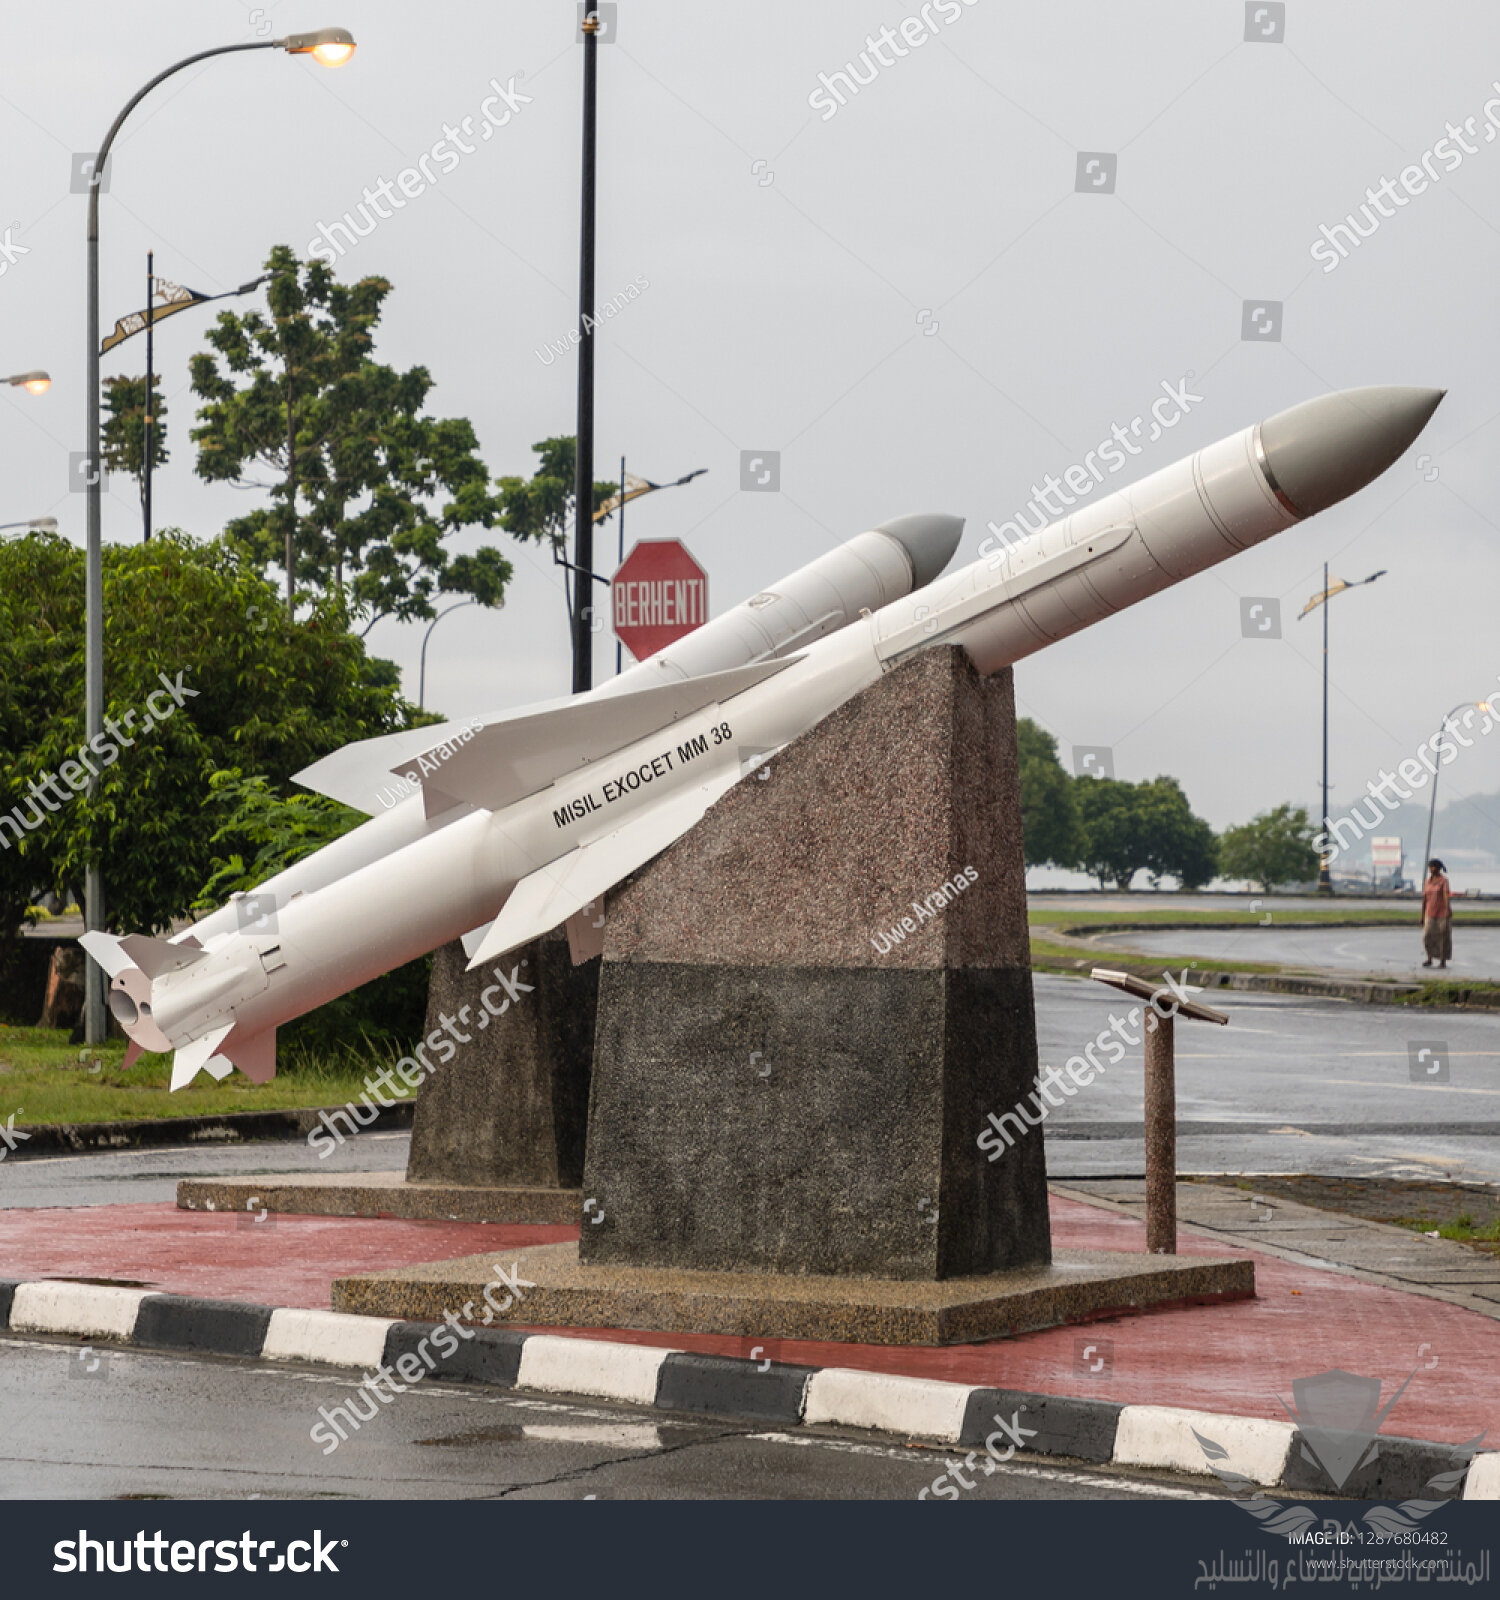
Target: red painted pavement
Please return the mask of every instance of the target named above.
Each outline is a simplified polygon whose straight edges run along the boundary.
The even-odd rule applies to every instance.
[[[1500,1322],[1459,1307],[1238,1249],[1256,1259],[1256,1299],[1150,1311],[979,1344],[947,1347],[888,1347],[622,1330],[549,1330],[580,1336],[743,1356],[758,1345],[772,1359],[816,1366],[840,1366],[1043,1392],[1286,1419],[1276,1395],[1292,1400],[1291,1381],[1336,1367],[1386,1380],[1385,1399],[1415,1369],[1417,1374],[1383,1426],[1386,1433],[1459,1442],[1485,1431],[1500,1438]],[[83,1277],[139,1281],[156,1290],[277,1305],[328,1307],[332,1279],[354,1273],[574,1238],[576,1228],[288,1216],[263,1225],[154,1204],[0,1212],[0,1277]],[[1057,1249],[1144,1250],[1144,1224],[1121,1214],[1054,1196],[1051,1201],[1053,1240]],[[1079,1345],[1109,1341],[1110,1370],[1093,1375],[1080,1370]],[[1223,1244],[1183,1234],[1183,1253],[1226,1254]]]

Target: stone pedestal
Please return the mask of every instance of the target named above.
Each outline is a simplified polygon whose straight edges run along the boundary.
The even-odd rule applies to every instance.
[[[579,1241],[528,1247],[521,1263],[529,1288],[515,1316],[529,1324],[891,1344],[955,1344],[1149,1307],[1253,1295],[1251,1261],[1073,1250],[1051,1257],[1042,1129],[1033,1126],[992,1163],[977,1142],[989,1114],[1009,1111],[1034,1089],[1036,1068],[1011,675],[980,680],[959,651],[932,652],[893,672],[726,795],[691,832],[608,897]],[[478,1298],[494,1272],[490,1255],[339,1278],[332,1287],[334,1309],[425,1321]]]
[[[976,1145],[988,1112],[1010,1109],[1033,1089],[1037,1074],[1011,674],[981,679],[958,649],[918,656],[829,718],[720,801],[695,829],[609,897],[599,997],[579,1261],[582,1265],[933,1280],[1046,1264],[1050,1257],[1043,1141],[1039,1130],[992,1163]]]
[[[480,1032],[471,1021],[484,1013],[479,992],[495,984],[498,975],[486,968],[468,974],[461,944],[444,945],[434,957],[426,1026],[430,1037],[443,1014],[456,1019],[467,1006],[469,1040],[423,1082],[417,1100],[407,1172],[408,1180],[433,1183],[578,1189],[583,1170],[589,1075],[599,968],[597,960],[573,967],[566,936],[559,930],[505,957],[498,965],[530,987]]]

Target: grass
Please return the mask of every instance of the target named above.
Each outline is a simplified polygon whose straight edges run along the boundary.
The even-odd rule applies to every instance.
[[[66,1031],[0,1026],[0,1124],[14,1111],[16,1127],[137,1120],[336,1105],[358,1098],[369,1075],[397,1058],[390,1046],[352,1046],[336,1057],[289,1050],[278,1064],[278,1076],[258,1086],[236,1071],[220,1083],[201,1073],[192,1085],[172,1094],[169,1090],[171,1057],[145,1054],[127,1070],[123,1069],[124,1041],[112,1041],[89,1051],[69,1044]],[[386,1097],[408,1094],[398,1077]]]

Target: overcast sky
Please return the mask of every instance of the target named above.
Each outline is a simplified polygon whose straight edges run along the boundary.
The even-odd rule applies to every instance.
[[[715,613],[879,520],[923,508],[963,514],[967,561],[986,531],[1182,377],[1200,401],[1110,484],[1113,488],[1299,400],[1350,385],[1445,386],[1449,396],[1415,450],[1373,486],[1332,511],[1017,666],[1018,702],[1061,743],[1111,747],[1118,777],[1173,773],[1216,828],[1288,799],[1316,809],[1320,727],[1319,623],[1294,621],[1329,560],[1337,576],[1390,575],[1332,605],[1334,812],[1429,736],[1447,707],[1500,688],[1497,317],[1500,276],[1500,149],[1482,109],[1500,90],[1500,15],[1491,0],[1339,3],[1167,0],[1018,7],[995,0],[830,0],[738,6],[620,0],[616,43],[600,48],[599,298],[648,285],[599,333],[596,473],[709,474],[631,510],[631,537],[682,537],[709,573]],[[0,373],[45,366],[56,380],[45,397],[0,390],[1,521],[51,514],[81,543],[84,501],[67,489],[68,453],[84,444],[84,196],[69,192],[73,155],[96,147],[116,110],[149,76],[193,50],[333,23],[352,29],[360,49],[337,73],[272,51],[209,61],[154,91],[125,127],[102,204],[102,324],[141,306],[147,248],[164,276],[213,293],[251,278],[274,242],[306,252],[320,230],[480,112],[493,79],[530,99],[345,254],[337,271],[392,280],[377,357],[432,370],[434,413],[470,417],[493,473],[530,472],[534,440],[574,430],[575,358],[540,359],[575,323],[581,52],[565,0],[286,0],[256,9],[225,0],[8,0],[0,62],[0,233]],[[547,558],[500,535],[471,535],[510,553],[518,573],[503,611],[460,610],[432,635],[427,701],[454,717],[567,692],[569,669],[561,583]],[[210,315],[190,310],[158,332],[173,460],[156,478],[157,521],[209,538],[256,497],[193,476],[187,365]],[[1326,272],[1318,233],[1425,156],[1436,177]],[[1500,791],[1500,734],[1443,773],[1445,797]],[[369,648],[400,663],[413,699],[421,628],[381,621]],[[740,491],[740,451],[781,451],[779,493]],[[106,540],[138,538],[133,484],[119,479],[104,506]],[[1281,638],[1242,637],[1241,598],[1279,599]],[[839,105],[819,84],[852,61],[868,83]],[[140,338],[105,360],[105,374],[144,370]],[[1457,163],[1433,147],[1474,118]],[[595,670],[613,668],[613,638],[602,635]]]

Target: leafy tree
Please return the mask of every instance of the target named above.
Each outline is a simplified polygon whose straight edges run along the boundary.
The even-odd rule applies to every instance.
[[[108,922],[120,931],[161,928],[188,911],[213,869],[219,814],[203,804],[212,774],[237,767],[282,790],[291,774],[344,743],[409,726],[412,710],[400,696],[392,664],[367,660],[338,599],[324,599],[302,622],[288,623],[273,592],[234,548],[196,543],[178,530],[164,530],[148,544],[104,547],[106,735],[92,754],[100,774],[92,797],[77,753],[84,742],[84,553],[54,535],[36,534],[0,545],[0,815],[19,804],[28,830],[0,829],[0,932],[14,927],[34,891],[80,885],[91,857],[102,862]],[[28,798],[29,785],[57,774],[49,806]],[[181,705],[162,687],[180,685]]]
[[[1082,864],[1085,870],[1097,878],[1102,889],[1112,879],[1121,890],[1128,889],[1135,872],[1146,864],[1146,844],[1134,785],[1113,778],[1080,776],[1073,779],[1074,794],[1085,841]]]
[[[531,479],[513,475],[497,479],[500,527],[520,539],[548,544],[554,555],[566,555],[568,540],[575,518],[576,439],[572,436],[556,436],[540,441],[531,447],[540,460]],[[595,508],[616,493],[619,486],[612,482],[594,483]],[[565,570],[564,591],[571,617],[572,607]]]
[[[377,276],[342,285],[321,260],[299,265],[291,248],[278,244],[267,257],[269,315],[223,311],[207,338],[217,355],[199,353],[190,363],[194,391],[204,402],[192,438],[200,445],[196,470],[205,480],[244,483],[252,462],[276,475],[269,487],[273,504],[230,522],[224,533],[261,572],[276,563],[286,572],[289,612],[294,583],[325,596],[338,596],[360,615],[432,618],[434,595],[460,592],[489,607],[500,604],[513,567],[497,550],[487,546],[470,555],[450,555],[442,541],[463,527],[494,527],[500,510],[467,418],[436,419],[421,414],[433,380],[424,366],[400,372],[372,360],[373,338],[391,283]]]
[[[1017,721],[1020,789],[1025,859],[1027,866],[1051,865],[1068,869],[1080,865],[1085,854],[1085,841],[1072,779],[1057,759],[1057,741],[1027,717]]]
[[[106,414],[101,431],[103,460],[109,469],[130,476],[136,481],[143,511],[145,502],[146,457],[147,450],[145,416],[147,386],[145,375],[134,377],[115,376],[104,380],[104,409]],[[160,374],[152,374],[151,464],[153,469],[167,463],[166,426],[167,405],[160,391]]]
[[[1201,887],[1211,879],[1216,869],[1216,842],[1210,826],[1192,813],[1185,795],[1175,778],[1162,776],[1136,785],[1109,778],[1075,777],[1074,791],[1086,840],[1084,866],[1104,887],[1111,879],[1121,891],[1128,889],[1136,872],[1147,868],[1158,882],[1162,876],[1175,876],[1186,889]]]
[[[237,768],[210,774],[208,802],[223,820],[210,836],[208,844],[229,853],[213,856],[211,876],[201,889],[193,908],[194,915],[204,915],[222,905],[231,894],[250,890],[368,820],[365,815],[326,796],[297,790],[285,796],[278,795],[264,776],[245,777]]]
[[[1194,815],[1177,779],[1160,776],[1136,786],[1137,802],[1140,808],[1146,856],[1144,863],[1152,875],[1153,887],[1165,876],[1175,877],[1184,890],[1200,888],[1212,879],[1218,866],[1217,840],[1208,822]]]
[[[1303,882],[1316,877],[1320,859],[1312,844],[1313,829],[1305,808],[1282,804],[1242,825],[1226,830],[1219,842],[1221,871],[1230,878],[1245,878],[1260,885],[1268,894],[1278,884]]]

